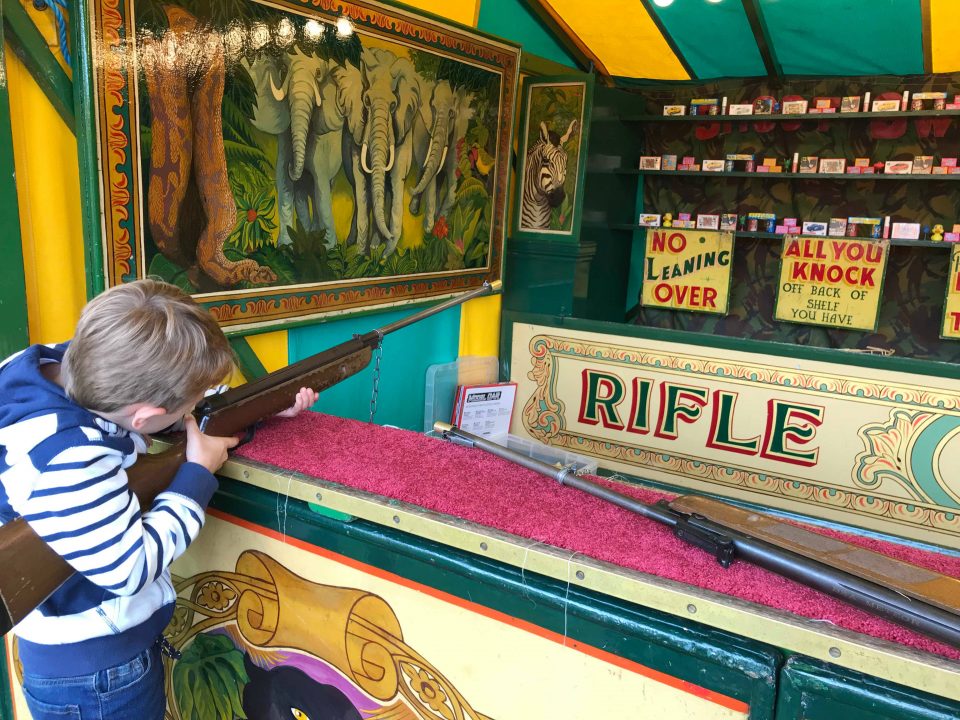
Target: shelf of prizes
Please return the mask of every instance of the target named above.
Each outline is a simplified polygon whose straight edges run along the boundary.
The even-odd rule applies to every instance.
[[[590,717],[799,718],[956,718],[960,712],[960,651],[740,561],[725,571],[710,555],[676,540],[667,528],[511,462],[436,436],[308,412],[296,419],[271,421],[225,465],[202,535],[172,567],[178,604],[165,636],[183,654],[176,662],[166,659],[168,718],[254,718],[253,709],[274,702],[279,717],[327,717],[324,703],[334,696],[357,718],[577,719]],[[887,397],[869,395],[878,373],[803,358],[760,355],[602,332],[601,324],[514,314],[508,315],[504,339],[519,392],[512,431],[618,471],[596,480],[647,503],[673,495],[659,486],[637,484],[638,476],[776,506],[840,518],[853,512],[839,500],[869,493],[833,470],[857,452],[847,436],[912,403],[934,404],[948,395],[950,381],[896,376]],[[900,516],[865,512],[857,523],[876,531],[898,524],[900,535],[955,544],[956,522],[924,523],[904,511]],[[848,533],[836,535],[950,573],[960,570],[958,559]],[[703,448],[698,459],[673,448],[671,434],[707,433],[712,415],[727,424],[713,444],[756,450],[753,454]],[[675,425],[656,419],[641,451],[644,387],[648,398],[675,397]],[[28,718],[18,688],[16,646],[8,642],[6,658],[14,719]],[[804,443],[801,430],[819,406],[818,435]],[[598,378],[585,398],[578,398],[583,377]],[[710,389],[703,407],[692,400],[698,387]],[[875,490],[873,502],[892,506]],[[611,400],[622,389],[625,403]]]

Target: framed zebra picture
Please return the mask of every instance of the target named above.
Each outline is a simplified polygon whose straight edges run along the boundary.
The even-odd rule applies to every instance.
[[[518,177],[513,236],[518,238],[575,239],[578,233],[583,199],[583,188],[588,126],[593,90],[593,76],[586,74],[525,78],[522,91],[521,131],[518,142],[518,151],[521,162]]]

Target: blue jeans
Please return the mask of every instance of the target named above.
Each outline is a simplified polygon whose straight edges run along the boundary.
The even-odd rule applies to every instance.
[[[163,720],[166,707],[164,688],[164,670],[159,647],[154,645],[122,664],[101,670],[91,675],[58,678],[40,677],[24,674],[23,689],[33,720]]]

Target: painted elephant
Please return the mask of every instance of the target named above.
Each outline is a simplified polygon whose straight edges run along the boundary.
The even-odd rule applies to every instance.
[[[264,54],[253,63],[242,61],[256,88],[256,105],[252,122],[256,128],[277,136],[276,184],[280,227],[278,245],[290,244],[289,230],[294,224],[294,212],[304,228],[311,230],[326,230],[326,246],[331,247],[336,241],[332,209],[332,183],[342,165],[341,139],[344,117],[336,63],[297,50],[276,57]]]
[[[408,59],[396,57],[393,53],[377,48],[364,48],[362,55],[360,77],[362,91],[359,102],[352,108],[353,116],[347,115],[347,123],[360,131],[343,134],[343,156],[346,175],[353,185],[356,202],[351,236],[364,251],[385,243],[384,257],[394,251],[400,239],[402,228],[404,185],[412,164],[412,129],[422,104],[423,89],[421,79]]]
[[[416,185],[411,191],[410,210],[415,214],[423,213],[423,227],[425,232],[430,232],[439,216],[449,215],[455,201],[458,179],[456,173],[458,161],[456,148],[459,140],[465,137],[468,125],[475,112],[472,106],[474,95],[462,89],[455,90],[446,79],[432,84],[430,104],[424,108],[414,129],[413,152],[415,161],[421,172]]]

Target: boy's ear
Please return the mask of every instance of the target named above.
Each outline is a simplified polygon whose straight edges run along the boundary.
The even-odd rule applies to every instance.
[[[130,424],[133,430],[140,432],[147,421],[154,417],[166,414],[167,412],[164,408],[146,404],[135,406],[130,417]]]

